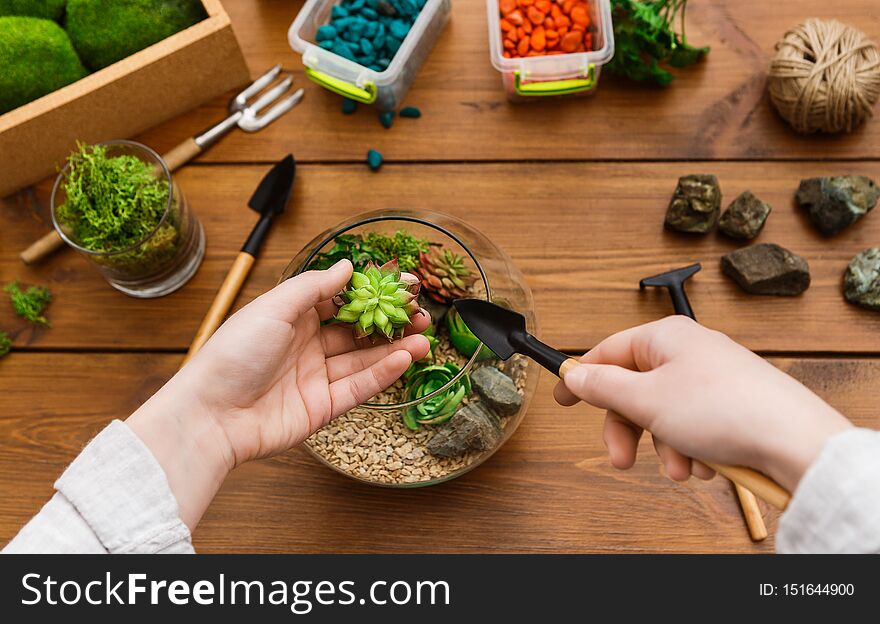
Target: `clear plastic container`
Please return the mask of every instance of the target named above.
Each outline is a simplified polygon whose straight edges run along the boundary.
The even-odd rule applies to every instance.
[[[330,21],[331,9],[339,0],[308,0],[289,29],[288,37],[291,48],[301,54],[307,77],[320,85],[349,99],[368,104],[374,104],[382,110],[395,110],[399,108],[419,69],[427,57],[448,20],[451,12],[451,0],[428,0],[389,66],[384,71],[378,72],[318,46],[315,37],[317,29]]]
[[[503,83],[509,99],[514,102],[531,101],[554,96],[586,95],[594,91],[598,84],[601,67],[613,58],[614,44],[610,0],[587,0],[595,29],[593,40],[595,51],[586,52],[510,59],[504,57],[500,23],[499,0],[487,0],[488,23],[491,61],[494,67],[501,72]]]

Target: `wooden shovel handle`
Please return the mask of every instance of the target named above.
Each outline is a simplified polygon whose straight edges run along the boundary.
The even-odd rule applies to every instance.
[[[26,249],[20,253],[20,259],[26,264],[30,265],[40,261],[65,245],[64,241],[56,230],[52,230],[33,243]]]
[[[787,491],[770,478],[756,471],[746,467],[715,464],[700,460],[706,465],[730,480],[748,490],[769,504],[781,510],[785,510],[791,498]],[[559,375],[561,379],[575,367],[581,363],[571,357],[560,366]]]
[[[209,339],[222,323],[232,306],[255,261],[254,257],[245,252],[240,252],[237,257],[215,297],[197,332],[195,337],[181,366],[185,365]]]
[[[758,503],[756,496],[750,491],[735,482],[734,487],[737,494],[746,524],[752,541],[759,542],[767,538],[768,534]]]
[[[162,156],[162,158],[170,171],[173,171],[188,162],[202,151],[201,147],[195,142],[194,138],[190,137],[185,140]]]

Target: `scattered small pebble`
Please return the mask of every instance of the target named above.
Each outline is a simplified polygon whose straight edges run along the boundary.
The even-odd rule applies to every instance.
[[[343,114],[350,115],[356,112],[358,107],[357,103],[353,100],[347,98],[343,98],[342,105],[342,110]]]
[[[419,108],[412,106],[407,106],[400,110],[400,117],[405,118],[410,118],[415,119],[421,117],[421,112]]]
[[[394,121],[395,115],[394,111],[386,111],[379,114],[379,119],[384,128],[390,129]]]
[[[367,154],[367,162],[371,170],[378,171],[382,165],[384,159],[381,153],[374,149],[370,149]]]

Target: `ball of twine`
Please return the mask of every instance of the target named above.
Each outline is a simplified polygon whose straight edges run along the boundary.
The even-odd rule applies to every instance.
[[[872,107],[880,96],[880,51],[861,31],[834,20],[809,19],[784,35],[776,47],[777,53],[770,66],[768,85],[770,96],[780,115],[788,121],[796,131],[803,133],[822,132],[833,133],[852,130],[872,115]]]

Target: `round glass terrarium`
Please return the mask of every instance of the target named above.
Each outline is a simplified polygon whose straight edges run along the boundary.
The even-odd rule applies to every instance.
[[[180,288],[195,274],[204,256],[205,238],[202,226],[180,190],[165,162],[155,151],[142,144],[125,140],[115,140],[96,144],[106,150],[106,158],[110,159],[122,156],[139,160],[149,167],[149,179],[139,181],[139,186],[131,191],[139,197],[161,188],[161,203],[158,199],[155,206],[162,213],[158,223],[141,237],[121,248],[96,250],[77,235],[77,223],[84,220],[81,214],[71,215],[66,208],[71,164],[69,160],[56,178],[51,197],[51,213],[54,227],[63,240],[94,264],[112,287],[133,297],[150,298],[166,295]],[[107,182],[99,179],[95,185],[103,190]],[[121,205],[114,209],[121,212],[133,208]],[[84,185],[91,184],[86,178]]]
[[[318,460],[344,475],[369,484],[388,487],[418,487],[436,484],[456,478],[480,465],[508,440],[523,418],[536,388],[539,372],[537,365],[524,357],[515,355],[505,362],[499,360],[470,334],[471,344],[464,349],[454,309],[450,315],[448,306],[433,300],[423,285],[419,298],[422,306],[431,313],[436,341],[431,365],[453,364],[448,380],[426,394],[415,397],[404,379],[376,397],[336,419],[308,439],[305,446]],[[315,267],[324,254],[339,249],[338,242],[376,235],[390,237],[401,231],[440,250],[447,250],[461,258],[474,280],[466,296],[482,298],[511,308],[524,315],[530,332],[537,331],[532,294],[524,278],[508,256],[476,229],[453,216],[422,210],[400,211],[387,210],[361,214],[322,233],[305,246],[293,259],[282,274],[281,282]],[[463,386],[467,391],[455,410],[470,409],[474,424],[459,417],[459,412],[441,424],[425,424],[412,428],[406,424],[404,415],[452,394]],[[490,373],[508,383],[498,372],[514,383],[519,399],[516,410],[493,411],[494,404],[479,392],[483,387],[471,382],[474,372],[483,367],[494,367],[499,371],[484,371],[480,376]],[[491,435],[470,434],[477,443],[463,449],[452,449],[445,443],[469,434],[456,429],[457,425],[480,427],[480,419],[486,417],[491,424]],[[403,264],[404,269],[419,276],[421,267]]]

